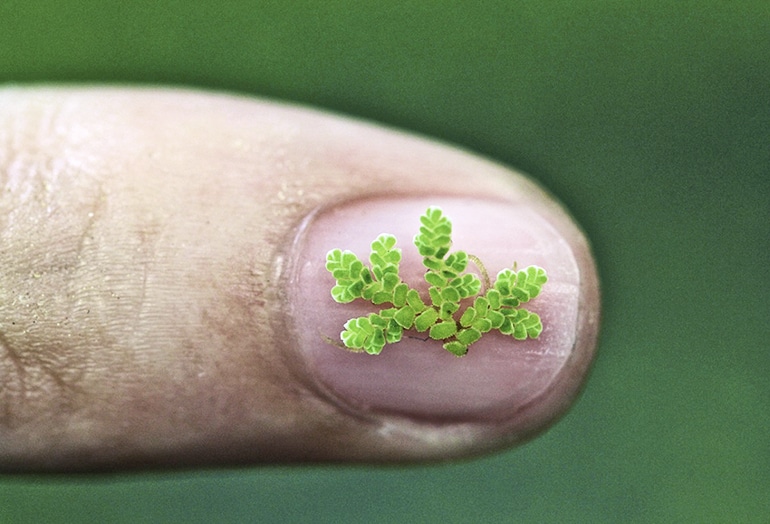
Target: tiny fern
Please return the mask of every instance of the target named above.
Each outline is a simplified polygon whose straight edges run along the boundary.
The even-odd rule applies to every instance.
[[[345,323],[341,339],[346,348],[378,355],[386,344],[400,342],[405,330],[413,329],[443,343],[444,349],[458,356],[466,355],[469,347],[486,333],[495,330],[519,340],[538,337],[543,328],[539,315],[518,306],[538,296],[547,279],[545,270],[537,266],[530,266],[518,271],[515,267],[500,271],[492,285],[487,282],[485,292],[481,294],[482,283],[477,274],[466,272],[469,261],[477,265],[487,281],[486,271],[477,258],[462,251],[450,252],[452,224],[439,207],[430,207],[420,218],[421,226],[414,242],[426,268],[424,277],[429,286],[427,298],[401,280],[399,273],[401,252],[393,235],[383,234],[372,241],[368,267],[352,251],[333,249],[327,254],[326,267],[336,281],[331,291],[332,298],[339,303],[348,303],[360,298],[377,305],[385,304],[391,306],[366,316],[354,318]]]

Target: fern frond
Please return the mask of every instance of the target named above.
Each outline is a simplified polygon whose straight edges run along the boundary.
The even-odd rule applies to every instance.
[[[518,271],[515,267],[500,271],[494,284],[490,285],[486,271],[478,259],[462,251],[450,252],[452,224],[439,207],[430,207],[420,218],[421,227],[414,241],[426,269],[424,279],[429,284],[428,295],[429,301],[425,301],[418,291],[402,281],[398,271],[402,256],[393,235],[381,234],[372,242],[368,268],[353,252],[334,249],[327,254],[326,267],[337,283],[330,290],[334,301],[347,303],[359,298],[378,304],[393,305],[367,316],[354,318],[345,323],[341,336],[343,344],[352,351],[379,354],[386,344],[400,342],[405,330],[413,329],[443,343],[444,349],[458,356],[466,355],[469,347],[489,331],[497,330],[518,340],[538,337],[544,328],[538,314],[517,307],[538,296],[547,281],[546,271],[534,265]],[[469,260],[473,260],[482,272],[486,283],[484,295],[479,295],[482,283],[476,274],[466,272]],[[465,299],[474,301],[460,313],[461,305]]]
[[[450,221],[444,216],[442,210],[437,207],[430,207],[420,218],[421,226],[419,230],[419,234],[414,238],[414,243],[417,247],[420,254],[424,257],[441,260],[449,250],[451,243],[452,226]]]

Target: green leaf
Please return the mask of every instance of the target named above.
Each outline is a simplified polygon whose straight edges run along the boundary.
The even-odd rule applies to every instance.
[[[435,340],[443,340],[452,336],[457,332],[457,327],[455,322],[451,321],[446,321],[433,325],[430,329],[429,336]]]
[[[446,343],[443,345],[444,349],[450,352],[459,357],[464,356],[468,350],[468,346],[457,340],[455,340]]]
[[[407,329],[411,328],[414,323],[416,317],[415,312],[408,304],[398,310],[394,317],[394,319],[402,328]]]
[[[511,307],[516,307],[520,305],[521,303],[519,299],[517,298],[511,297],[501,298],[501,304],[502,306]]]
[[[463,327],[469,327],[472,323],[476,317],[476,312],[475,308],[471,306],[466,309],[462,315],[460,319],[460,325]]]
[[[429,287],[429,295],[431,299],[432,304],[437,307],[443,303],[439,289],[436,287]]]
[[[515,327],[514,320],[506,316],[503,322],[499,328],[498,328],[501,333],[507,335],[512,335],[514,331]]]
[[[499,291],[495,289],[491,289],[486,292],[486,297],[489,303],[491,309],[496,310],[500,309],[501,303],[501,295]]]
[[[417,312],[423,311],[426,307],[419,294],[416,290],[410,289],[407,293],[406,299],[408,304]]]
[[[372,313],[367,317],[373,327],[384,329],[388,327],[389,321],[394,315],[396,311],[393,307],[388,309],[383,310],[378,314]]]
[[[489,311],[489,303],[488,299],[482,296],[478,296],[474,301],[474,307],[477,311],[480,317],[486,317]]]
[[[408,295],[409,289],[408,285],[404,283],[400,283],[394,288],[393,293],[393,305],[397,307],[401,307],[406,304]]]
[[[445,302],[441,304],[439,311],[439,317],[443,320],[449,320],[455,312],[459,310],[460,305],[456,303],[449,302]]]
[[[472,327],[482,333],[486,333],[492,329],[492,323],[489,319],[485,318],[479,318],[473,322]]]
[[[457,340],[466,346],[469,346],[480,339],[482,335],[482,332],[476,329],[472,328],[468,328],[459,331],[456,336]]]
[[[489,320],[492,329],[499,329],[502,325],[504,321],[505,317],[502,313],[497,311],[491,310],[487,314],[487,320]]]
[[[430,257],[441,260],[448,251],[451,244],[451,223],[443,214],[440,208],[434,207],[430,207],[420,218],[421,225],[419,234],[414,238],[414,243],[421,255],[425,257]]]
[[[429,308],[419,315],[417,317],[414,322],[415,329],[419,332],[423,332],[429,329],[438,319],[438,313],[434,308]]]
[[[437,272],[441,271],[444,266],[443,260],[426,257],[423,260],[424,266],[430,270]]]
[[[392,298],[392,292],[383,291],[379,291],[374,293],[371,299],[372,303],[377,305],[389,302],[391,302]]]
[[[459,302],[460,298],[460,295],[456,288],[449,287],[441,290],[440,294],[442,299],[447,302]]]
[[[398,275],[393,273],[388,273],[384,275],[382,282],[383,284],[383,290],[392,293],[396,287],[401,281]]]
[[[425,275],[424,278],[430,285],[435,286],[441,288],[447,285],[447,279],[438,273],[428,271]]]

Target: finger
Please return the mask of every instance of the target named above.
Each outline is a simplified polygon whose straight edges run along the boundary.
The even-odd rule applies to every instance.
[[[592,359],[598,325],[598,285],[591,254],[583,235],[559,205],[526,179],[502,167],[448,147],[348,119],[258,100],[177,90],[37,88],[0,91],[0,455],[0,469],[54,471],[312,461],[397,462],[439,460],[481,453],[524,441],[553,423],[574,400]],[[403,277],[418,286],[424,269],[410,242],[419,227],[419,214],[436,204],[454,221],[453,245],[480,258],[491,275],[516,261],[520,267],[536,263],[548,271],[550,281],[530,307],[544,320],[540,338],[521,342],[489,332],[461,359],[448,354],[438,342],[412,336],[385,348],[381,355],[354,354],[334,344],[346,319],[377,310],[371,303],[337,304],[329,293],[335,281],[323,267],[328,249],[351,249],[365,259],[372,239],[382,232],[395,233],[404,252]]]

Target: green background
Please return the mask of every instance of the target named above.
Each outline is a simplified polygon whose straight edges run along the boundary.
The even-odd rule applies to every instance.
[[[95,477],[0,477],[0,522],[463,522],[767,522],[770,517],[770,224],[770,3],[766,1],[523,1],[473,2],[317,1],[161,1],[19,1],[0,1],[0,82],[81,81],[177,84],[227,90],[301,102],[378,121],[444,139],[526,171],[566,202],[593,242],[603,282],[604,320],[600,353],[585,392],[569,415],[545,435],[519,449],[474,461],[431,467],[393,468],[343,467],[273,468]]]

